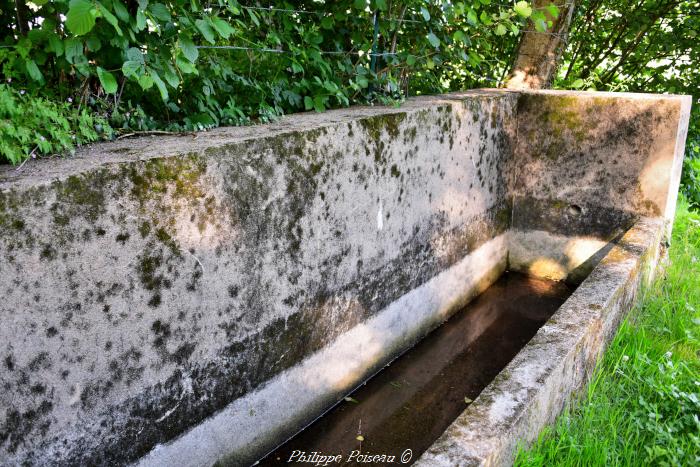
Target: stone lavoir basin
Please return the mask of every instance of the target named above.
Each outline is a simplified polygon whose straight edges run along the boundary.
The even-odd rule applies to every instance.
[[[531,442],[585,383],[624,313],[634,305],[639,287],[651,279],[668,242],[678,188],[690,107],[687,96],[541,91],[480,90],[447,95],[409,99],[401,108],[363,107],[288,116],[270,125],[218,129],[192,136],[148,137],[89,146],[72,158],[31,161],[20,170],[0,168],[0,435],[0,465],[238,465],[286,463],[296,450],[348,457],[356,450],[369,455],[390,455],[422,466],[508,464],[518,444]]]

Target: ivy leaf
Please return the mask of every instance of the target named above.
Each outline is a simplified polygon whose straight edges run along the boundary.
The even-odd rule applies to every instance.
[[[202,19],[199,19],[195,21],[196,28],[201,32],[204,37],[209,43],[214,44],[216,40],[215,38],[214,31],[211,26],[208,22]]]
[[[198,51],[196,47],[190,37],[186,35],[179,35],[179,42],[180,48],[186,59],[193,63],[197,60],[198,56]]]
[[[502,24],[498,24],[495,30],[495,35],[497,36],[501,36],[505,35],[507,31],[506,27]]]
[[[438,48],[440,45],[440,41],[438,37],[433,33],[432,32],[427,35],[427,38],[430,43],[433,47]]]
[[[66,18],[66,26],[73,35],[83,35],[91,31],[95,24],[95,12],[94,5],[88,0],[71,0],[69,4],[69,9]]]
[[[233,34],[235,33],[235,29],[225,20],[216,16],[211,18],[211,22],[214,28],[222,38],[227,39]]]
[[[520,17],[525,18],[529,18],[532,13],[532,9],[528,3],[529,2],[523,1],[518,1],[513,8],[513,9]]]
[[[34,60],[26,60],[25,65],[27,72],[32,79],[36,81],[43,81],[43,76],[37,65]]]
[[[113,74],[109,72],[98,66],[97,69],[97,74],[101,84],[103,88],[107,94],[112,94],[116,93],[118,87],[117,82]]]

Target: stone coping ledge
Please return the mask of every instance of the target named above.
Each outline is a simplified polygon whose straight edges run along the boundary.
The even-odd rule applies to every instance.
[[[686,107],[690,107],[691,96],[631,93],[551,90],[529,91],[485,88],[433,96],[418,96],[407,99],[400,107],[374,106],[355,106],[348,108],[334,109],[321,113],[307,112],[284,115],[273,123],[247,126],[226,126],[204,131],[185,133],[181,135],[162,135],[144,136],[87,145],[78,149],[73,157],[42,159],[39,164],[31,161],[19,170],[10,166],[0,166],[0,191],[15,187],[24,187],[62,179],[110,164],[186,155],[193,153],[205,153],[210,150],[255,139],[299,131],[322,128],[380,115],[408,113],[424,110],[428,106],[435,106],[471,98],[488,97],[492,98],[509,95],[536,94],[557,96],[588,97],[636,100],[665,100],[682,102]]]

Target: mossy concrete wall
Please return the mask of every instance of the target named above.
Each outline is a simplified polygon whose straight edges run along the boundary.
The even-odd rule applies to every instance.
[[[579,283],[610,248],[610,241],[617,239],[641,216],[663,219],[668,240],[675,211],[691,102],[690,96],[666,96],[646,94],[536,91],[522,94],[518,101],[517,120],[517,140],[513,162],[508,192],[513,206],[509,251],[509,268],[547,277]]]
[[[600,131],[587,108],[602,105],[589,95],[484,91],[411,99],[399,109],[357,108],[285,117],[275,124],[244,128],[223,128],[193,136],[145,138],[98,145],[81,150],[75,158],[30,162],[20,170],[0,168],[0,289],[2,293],[0,339],[0,461],[9,464],[115,464],[142,459],[143,464],[203,464],[225,456],[233,463],[250,461],[305,424],[488,285],[509,265],[537,274],[536,260],[556,256],[536,247],[549,234],[562,251],[570,249],[561,239],[594,238],[600,245],[575,254],[586,262],[619,226],[641,215],[667,216],[676,193],[687,101],[676,97],[604,97],[630,127],[624,135]],[[632,125],[640,100],[649,104],[643,125]],[[644,175],[650,166],[662,174],[671,173],[664,179]],[[578,267],[573,261],[563,275]]]

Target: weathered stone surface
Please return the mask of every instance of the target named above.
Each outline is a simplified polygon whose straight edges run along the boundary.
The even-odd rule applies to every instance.
[[[581,282],[617,234],[640,216],[669,216],[677,188],[689,101],[680,97],[595,95],[583,93],[523,93],[489,90],[409,100],[401,109],[358,108],[286,117],[274,124],[247,128],[222,128],[193,137],[142,138],[87,147],[74,158],[27,164],[20,172],[0,168],[0,289],[2,293],[0,339],[0,462],[8,464],[109,464],[133,461],[148,453],[143,464],[201,465],[222,457],[236,463],[250,461],[299,428],[489,285],[506,267]],[[607,106],[608,124],[590,116],[599,106]]]

